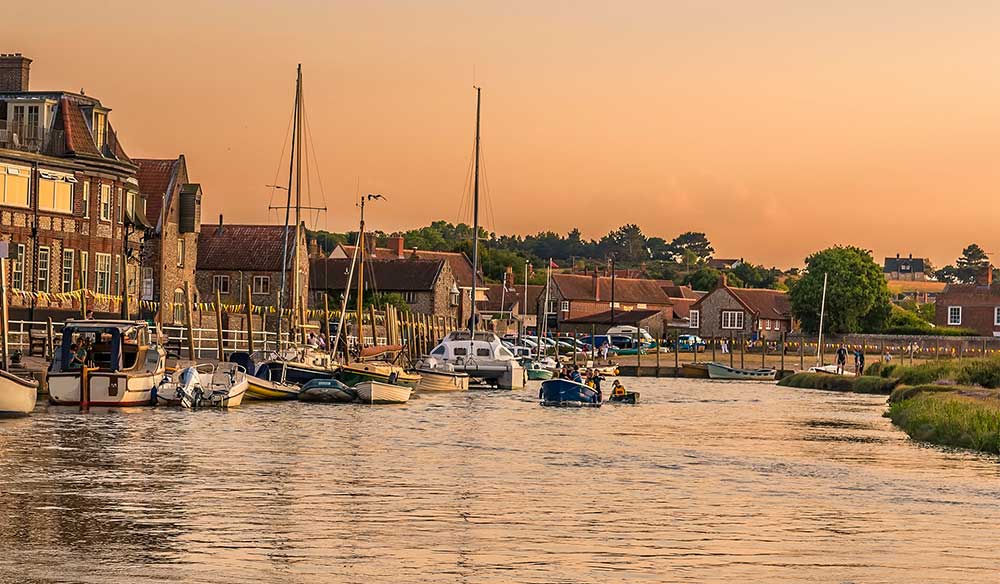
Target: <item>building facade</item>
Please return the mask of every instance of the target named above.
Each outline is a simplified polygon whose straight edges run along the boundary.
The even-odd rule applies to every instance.
[[[88,301],[88,306],[99,313],[119,310],[120,303],[110,300],[127,292],[135,299],[141,262],[140,244],[146,228],[143,200],[139,193],[135,163],[127,156],[109,119],[111,110],[93,97],[65,91],[33,91],[28,87],[31,59],[17,55],[0,55],[0,235],[10,243],[12,260],[7,285],[27,293],[13,296],[12,317],[40,319],[45,313],[61,319],[80,309],[78,296],[71,297],[65,294],[82,288],[98,295]]]
[[[927,260],[923,258],[914,258],[912,254],[907,257],[902,257],[898,253],[895,258],[889,257],[884,259],[883,273],[885,278],[890,281],[923,281],[928,280],[928,275],[926,272]]]
[[[707,338],[737,336],[775,340],[780,339],[781,335],[792,331],[793,321],[790,302],[787,293],[775,290],[738,288],[729,287],[723,278],[722,284],[692,304],[688,314],[690,328],[699,330],[700,336]]]
[[[610,311],[653,310],[664,313],[666,320],[672,318],[671,303],[660,284],[654,280],[606,277],[595,274],[591,275],[575,274],[552,274],[548,291],[548,305],[545,307],[545,291],[540,296],[538,319],[547,319],[548,330],[561,330],[561,323],[565,321],[577,321],[584,317]]]
[[[974,284],[948,284],[935,300],[935,325],[941,327],[970,329],[982,336],[1000,336],[1000,284],[993,283],[992,274],[993,269],[990,265],[977,279]]]
[[[147,221],[153,226],[148,230],[143,250],[139,297],[143,300],[159,303],[156,311],[144,311],[144,316],[153,317],[158,322],[176,322],[172,304],[183,300],[183,283],[195,281],[198,252],[199,228],[201,224],[202,193],[200,185],[189,183],[186,159],[181,155],[173,159],[137,159],[139,190],[146,202]]]

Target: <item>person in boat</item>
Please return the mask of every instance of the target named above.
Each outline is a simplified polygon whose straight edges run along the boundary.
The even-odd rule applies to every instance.
[[[81,341],[81,347],[83,352],[84,364],[89,367],[93,367],[93,341],[91,337],[86,337]]]
[[[577,383],[583,383],[583,379],[578,369],[575,365],[571,370],[570,377],[571,380]]]
[[[612,396],[623,396],[627,393],[625,387],[621,384],[619,380],[615,379],[613,383],[612,390]]]
[[[842,345],[836,350],[836,358],[837,374],[843,374],[846,363],[847,353],[847,349]]]
[[[74,369],[82,368],[86,362],[86,350],[82,345],[81,341],[71,343],[70,348],[70,359],[69,368]]]

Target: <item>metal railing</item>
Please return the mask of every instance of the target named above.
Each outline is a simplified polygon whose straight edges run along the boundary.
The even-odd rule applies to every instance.
[[[22,120],[13,121],[9,120],[0,120],[0,148],[45,154],[53,156],[60,156],[65,154],[65,134],[63,130],[57,130],[47,129],[32,125]]]

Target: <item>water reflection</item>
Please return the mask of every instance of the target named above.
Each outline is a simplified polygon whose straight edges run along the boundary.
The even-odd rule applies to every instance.
[[[818,581],[897,580],[904,569],[929,581],[992,581],[999,483],[995,458],[915,445],[882,418],[883,398],[785,389],[772,386],[669,380],[633,380],[645,403],[639,406],[557,411],[536,406],[534,390],[423,397],[405,406],[380,408],[289,403],[248,404],[232,412],[167,410],[90,411],[41,406],[31,419],[0,420],[0,581],[147,582],[578,582],[814,579]]]

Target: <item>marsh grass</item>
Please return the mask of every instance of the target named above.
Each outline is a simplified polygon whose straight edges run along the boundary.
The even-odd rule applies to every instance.
[[[925,386],[908,388],[894,392],[888,415],[892,421],[914,439],[942,445],[966,448],[993,453],[1000,453],[1000,395],[994,391],[987,391],[974,388]]]
[[[801,372],[782,379],[777,385],[788,387],[846,392],[850,392],[888,395],[899,382],[894,379],[870,376],[855,377],[818,373]]]
[[[978,386],[986,388],[1000,388],[1000,358],[988,358],[950,359],[930,362],[918,365],[910,366],[897,363],[875,363],[866,369],[866,375],[895,379],[902,385],[952,384]]]

